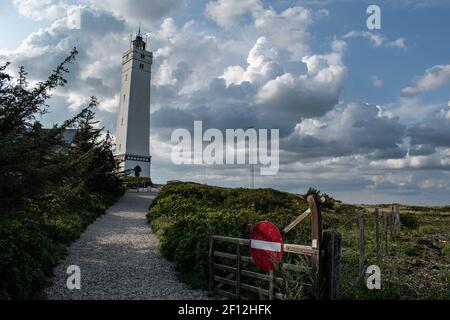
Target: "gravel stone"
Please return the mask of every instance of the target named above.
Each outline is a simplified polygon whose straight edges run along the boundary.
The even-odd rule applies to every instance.
[[[54,286],[47,288],[46,292],[49,299],[62,300],[190,300],[208,299],[206,292],[189,289],[176,278],[173,265],[164,258],[159,252],[157,239],[147,224],[146,215],[149,206],[158,193],[138,193],[130,191],[125,194],[123,198],[86,229],[79,239],[70,246],[68,255],[62,263],[54,269]],[[65,284],[69,276],[66,272],[70,265],[79,265],[81,272],[81,290],[69,290]]]

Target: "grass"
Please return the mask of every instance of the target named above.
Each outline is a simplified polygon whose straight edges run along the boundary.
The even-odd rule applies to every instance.
[[[125,177],[121,177],[121,181],[124,187],[129,189],[132,188],[136,188],[143,185],[148,186],[152,185],[152,182],[150,178],[143,177],[139,177],[123,176]]]
[[[404,206],[400,206],[400,218],[401,222],[400,233],[396,242],[389,238],[387,247],[382,236],[382,259],[380,265],[382,273],[382,290],[369,292],[362,281],[357,281],[359,256],[358,243],[358,230],[356,222],[351,227],[343,228],[337,225],[336,228],[343,236],[341,295],[343,299],[449,299],[450,273],[450,259],[448,247],[450,242],[450,217],[449,212],[432,208]],[[366,251],[365,266],[376,264],[375,223],[372,213],[375,206],[365,206],[365,239]],[[386,206],[378,206],[385,212],[390,212],[390,208]],[[380,219],[380,228],[383,232],[383,219]],[[353,213],[349,211],[345,215],[351,217]],[[331,212],[324,213],[330,215],[336,214]]]

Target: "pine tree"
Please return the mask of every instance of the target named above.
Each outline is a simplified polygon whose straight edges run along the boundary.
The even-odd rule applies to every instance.
[[[77,52],[74,48],[69,56],[56,68],[47,80],[39,83],[35,87],[30,88],[27,79],[27,74],[22,66],[19,70],[19,75],[16,81],[6,72],[8,64],[0,67],[0,155],[0,207],[2,213],[11,211],[16,212],[21,210],[28,199],[38,199],[41,195],[57,190],[59,186],[82,189],[95,192],[99,192],[112,197],[116,196],[121,189],[119,180],[116,174],[116,165],[111,151],[112,147],[110,137],[102,138],[102,128],[98,128],[98,123],[95,119],[94,109],[98,104],[96,98],[92,97],[89,105],[73,118],[66,121],[61,125],[56,125],[51,129],[43,129],[41,124],[35,120],[36,115],[46,113],[47,107],[46,102],[50,96],[50,91],[67,83],[64,76],[68,71],[67,65],[74,61]],[[63,133],[69,128],[76,129],[77,133],[73,145],[67,145],[63,140]]]
[[[50,129],[44,129],[39,122],[35,121],[36,115],[43,114],[47,111],[46,101],[50,96],[51,90],[66,83],[63,75],[68,72],[67,65],[73,61],[77,50],[73,50],[68,58],[59,65],[48,79],[30,89],[27,79],[27,74],[24,68],[19,68],[19,78],[15,79],[7,73],[8,64],[0,67],[0,279],[0,299],[35,299],[42,289],[46,286],[56,264],[62,257],[64,247],[79,236],[83,229],[89,224],[120,196],[123,190],[116,172],[109,133],[104,138],[95,118],[94,110],[98,103],[96,99],[92,97],[90,104],[76,116]],[[64,138],[68,128],[76,131],[75,141],[67,143]]]
[[[19,75],[16,81],[6,72],[9,62],[0,68],[0,198],[0,208],[7,212],[12,208],[16,210],[21,208],[25,199],[37,197],[52,183],[52,168],[58,160],[55,152],[62,143],[58,136],[71,121],[62,126],[46,132],[35,120],[36,115],[45,113],[47,108],[45,103],[53,89],[66,84],[64,74],[68,72],[67,65],[73,62],[77,53],[75,47],[69,55],[53,72],[47,80],[39,83],[34,87],[30,89],[27,79],[27,74],[22,66],[19,70]]]
[[[75,126],[77,133],[74,142],[74,146],[70,152],[70,157],[75,161],[71,162],[76,165],[72,169],[73,174],[77,175],[76,181],[83,184],[87,191],[100,192],[104,194],[114,193],[114,191],[120,190],[120,181],[117,174],[117,166],[112,153],[112,140],[108,132],[105,137],[102,137],[103,128],[98,128],[99,121],[95,121],[95,114],[93,110],[99,104],[96,98],[92,97],[88,107],[83,110],[76,121]]]

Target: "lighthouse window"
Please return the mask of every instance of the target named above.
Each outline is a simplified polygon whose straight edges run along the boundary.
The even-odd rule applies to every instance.
[[[140,69],[144,69],[144,64],[140,64]]]
[[[125,80],[126,82],[128,78],[128,74],[125,74]]]
[[[121,120],[121,124],[123,127],[123,117]]]
[[[123,101],[125,101],[126,97],[125,93],[123,96]]]
[[[141,54],[141,58],[144,59],[145,59],[145,54]]]

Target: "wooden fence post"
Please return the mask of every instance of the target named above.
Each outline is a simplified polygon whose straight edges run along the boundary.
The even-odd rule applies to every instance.
[[[313,288],[313,292],[316,299],[320,299],[320,293],[322,285],[322,266],[320,252],[321,252],[322,236],[322,226],[321,209],[320,204],[317,203],[315,196],[311,195],[306,198],[311,212],[311,221],[312,225],[311,229],[312,243],[312,248],[317,250],[315,254],[312,255],[312,264]]]
[[[389,214],[389,219],[390,233],[390,237],[392,243],[392,239],[395,243],[394,232],[394,213],[392,208],[391,211]]]
[[[213,238],[215,231],[213,227],[209,225],[208,229],[209,247],[209,255],[208,259],[209,265],[209,294],[211,295],[215,295],[214,276],[214,254],[213,256],[214,250],[214,242]]]
[[[325,253],[323,260],[323,271],[325,280],[324,283],[324,288],[322,297],[326,300],[335,300],[339,299],[340,271],[341,247],[341,242],[342,236],[337,231],[333,230],[327,230],[323,232],[323,246]]]
[[[400,215],[399,206],[398,204],[394,204],[393,209],[394,228],[394,236],[396,240],[399,235],[400,229]]]
[[[274,298],[274,273],[272,269],[271,271],[269,271],[270,280],[269,283],[269,300],[273,300]]]
[[[241,256],[240,244],[238,242],[237,246],[236,257],[237,255],[236,276],[236,299],[239,300],[241,299]]]
[[[383,231],[384,241],[385,255],[388,255],[388,213],[384,212],[382,212],[384,221],[383,226],[384,230]]]
[[[359,235],[359,278],[363,278],[363,277],[365,273],[364,267],[365,261],[365,246],[364,225],[364,212],[365,211],[361,210],[358,215]]]
[[[376,252],[377,264],[380,265],[381,259],[381,252],[380,237],[379,218],[379,211],[377,207],[374,212],[375,228],[376,236],[375,234],[376,240]]]

